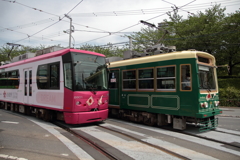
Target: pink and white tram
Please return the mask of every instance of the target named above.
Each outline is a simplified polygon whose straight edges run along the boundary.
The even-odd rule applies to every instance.
[[[105,57],[103,54],[88,51],[72,49],[64,49],[61,50],[42,55],[12,63],[6,65],[0,66],[0,101],[3,108],[28,114],[33,114],[46,120],[52,119],[53,117],[64,121],[69,124],[81,124],[105,120],[108,116],[108,102],[109,96],[107,80],[107,71]]]

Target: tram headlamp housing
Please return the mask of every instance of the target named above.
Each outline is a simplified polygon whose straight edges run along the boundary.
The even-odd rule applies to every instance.
[[[205,102],[204,103],[205,108],[208,108],[208,104],[209,103]]]
[[[77,100],[76,105],[80,105],[81,103],[82,102],[78,101]]]
[[[219,105],[219,101],[214,101],[215,107],[218,107]]]
[[[208,108],[208,103],[206,102],[202,103],[201,102],[201,107],[204,108]]]

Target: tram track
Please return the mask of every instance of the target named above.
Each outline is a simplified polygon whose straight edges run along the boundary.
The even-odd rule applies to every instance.
[[[216,132],[228,134],[236,136],[240,136],[240,134],[237,134],[224,131],[218,130],[213,130]]]
[[[63,129],[77,137],[83,141],[88,144],[102,154],[111,160],[118,160],[118,158],[99,145],[93,141],[86,137],[82,135],[71,129],[65,125],[57,121],[55,121],[52,123],[59,127]]]
[[[186,157],[171,151],[162,147],[158,146],[155,145],[147,142],[143,141],[142,140],[130,135],[120,131],[104,126],[98,125],[98,127],[105,129],[109,131],[111,131],[122,135],[132,139],[138,142],[142,143],[146,145],[154,148],[164,152],[180,159],[185,160],[190,160],[190,159]]]
[[[217,139],[201,136],[195,133],[192,133],[184,130],[184,131],[174,129],[170,127],[171,128],[167,127],[159,127],[151,126],[155,128],[160,128],[165,130],[167,131],[176,132],[174,133],[179,133],[194,137],[209,141],[219,143],[230,147],[234,147],[236,150],[240,150],[240,144],[238,143],[230,143],[222,141]],[[240,136],[239,134],[236,134],[224,131],[217,130],[215,129],[216,130],[211,130],[211,132],[217,132],[230,135],[235,136]],[[118,119],[117,119],[115,120],[122,121]],[[126,120],[125,122],[127,123]]]
[[[159,128],[164,129],[168,131],[172,131],[175,132],[180,133],[194,137],[206,140],[218,143],[232,147],[236,147],[235,148],[240,150],[240,144],[238,144],[230,143],[215,139],[201,136],[197,135],[199,134],[191,133],[186,131],[182,131],[170,128],[162,127]],[[228,134],[236,136],[240,136],[239,135],[227,132],[215,130],[212,130],[212,132],[216,132]]]
[[[107,150],[90,139],[70,128],[66,125],[60,122],[57,121],[52,123],[72,134],[78,138],[79,138],[91,146],[99,152],[105,156],[112,160],[116,160],[121,159],[116,156],[108,151]],[[186,160],[190,160],[190,159],[186,157],[172,151],[167,149],[150,143],[143,141],[140,139],[125,133],[108,127],[97,124],[96,126],[104,130],[108,130],[108,131],[116,133],[131,139],[137,142],[141,143],[146,146],[154,148],[162,152],[164,152],[169,155],[173,157],[175,157],[179,159]]]
[[[200,136],[192,134],[193,133],[181,132],[181,131],[178,133],[184,133],[184,134],[199,138],[210,141],[218,143],[232,147],[234,147],[238,149],[239,151],[240,149],[240,144],[229,143],[222,141],[211,138],[205,137]]]

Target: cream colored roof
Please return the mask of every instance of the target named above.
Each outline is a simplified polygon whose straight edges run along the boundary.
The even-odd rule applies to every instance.
[[[215,64],[215,60],[213,56],[205,52],[197,51],[176,51],[178,52],[165,53],[156,55],[140,57],[141,58],[136,58],[125,60],[118,61],[112,62],[110,64],[110,68],[124,66],[132,65],[136,64],[140,64],[152,62],[155,62],[169,60],[180,59],[193,58],[197,58],[197,55],[200,55],[206,58],[211,58]]]

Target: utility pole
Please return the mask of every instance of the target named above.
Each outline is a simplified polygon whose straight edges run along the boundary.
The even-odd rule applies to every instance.
[[[128,36],[129,40],[129,49],[131,52],[133,47],[132,46],[132,37],[130,36]]]
[[[70,20],[70,24],[69,37],[69,48],[71,48],[71,41],[72,27],[72,18],[66,14],[65,13],[65,17],[69,18]]]

